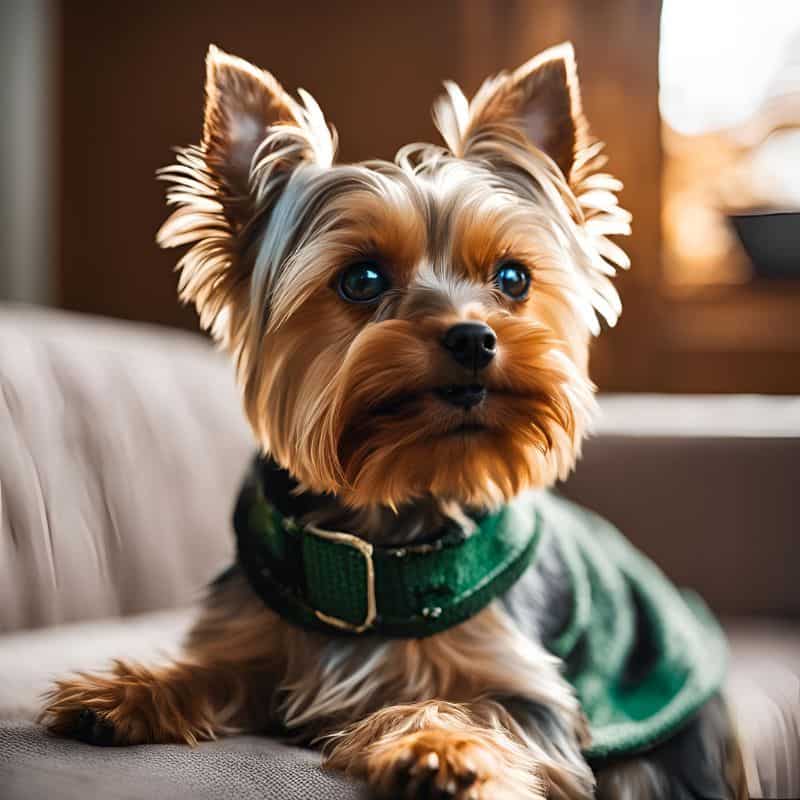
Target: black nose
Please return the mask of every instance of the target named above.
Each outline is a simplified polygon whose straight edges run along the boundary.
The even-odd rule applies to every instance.
[[[483,369],[491,362],[496,352],[496,337],[494,332],[488,325],[478,322],[467,322],[454,325],[445,333],[442,343],[459,365],[475,370]]]

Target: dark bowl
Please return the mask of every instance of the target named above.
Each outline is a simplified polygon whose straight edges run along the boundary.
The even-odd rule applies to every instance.
[[[729,218],[747,254],[752,262],[755,274],[760,277],[771,278],[800,278],[800,211],[764,211],[729,215]]]

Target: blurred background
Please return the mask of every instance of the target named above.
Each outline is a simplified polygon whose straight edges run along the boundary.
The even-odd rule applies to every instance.
[[[204,55],[209,41],[271,70],[288,89],[310,89],[340,132],[340,159],[390,158],[401,143],[436,137],[428,109],[444,78],[456,79],[470,94],[489,73],[518,65],[541,49],[568,38],[575,44],[587,113],[595,134],[607,142],[611,171],[625,181],[622,204],[634,214],[634,235],[625,243],[634,267],[619,280],[625,310],[620,324],[595,345],[593,376],[603,389],[616,391],[800,393],[800,4],[795,0],[604,0],[453,0],[390,2],[295,0],[291,3],[193,0],[112,4],[90,0],[0,0],[0,248],[0,298],[194,329],[194,312],[176,304],[175,253],[158,251],[153,235],[165,215],[163,187],[154,180],[154,171],[171,160],[171,146],[198,141],[201,124]]]

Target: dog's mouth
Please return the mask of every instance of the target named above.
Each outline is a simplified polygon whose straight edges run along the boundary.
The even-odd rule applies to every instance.
[[[465,421],[456,427],[448,430],[441,434],[442,437],[461,436],[470,436],[479,434],[489,430],[488,426],[476,421]]]
[[[436,435],[436,439],[455,436],[466,437],[488,431],[489,427],[482,418],[481,409],[490,395],[490,390],[482,383],[473,382],[466,384],[446,384],[416,392],[395,395],[371,410],[372,415],[383,417],[389,417],[415,413],[415,407],[426,397],[433,397],[441,403],[449,408],[451,417],[456,410],[460,411],[457,419],[452,420],[454,424]]]
[[[422,391],[395,395],[373,408],[371,413],[377,416],[391,416],[400,414],[410,409],[423,398],[427,395],[432,395],[448,406],[461,409],[468,412],[481,406],[488,399],[489,391],[485,385],[480,383],[470,383],[468,384],[446,384]]]
[[[486,399],[488,395],[488,391],[484,385],[479,383],[472,383],[468,384],[450,384],[436,388],[433,393],[445,403],[451,406],[461,408],[468,411],[482,404]]]

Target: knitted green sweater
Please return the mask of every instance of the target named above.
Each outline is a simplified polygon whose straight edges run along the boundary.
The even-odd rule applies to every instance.
[[[469,537],[446,532],[433,546],[380,550],[351,535],[300,527],[296,521],[307,508],[292,493],[292,480],[272,464],[258,459],[240,494],[234,518],[240,566],[263,601],[294,624],[339,635],[417,638],[431,635],[466,620],[497,598],[503,598],[520,578],[524,580],[544,542],[555,545],[564,565],[571,597],[568,623],[544,645],[565,662],[565,675],[575,689],[590,725],[591,743],[584,754],[591,759],[627,754],[649,748],[679,728],[722,686],[727,650],[721,631],[698,596],[676,590],[656,566],[635,550],[613,526],[595,514],[545,492],[525,493],[494,514],[478,519],[478,530]]]
[[[566,676],[574,686],[590,724],[591,744],[584,755],[590,758],[604,758],[644,750],[666,738],[689,720],[709,698],[720,690],[725,676],[727,651],[724,634],[698,595],[676,589],[653,563],[635,549],[608,521],[565,500],[543,493],[532,504],[545,522],[548,536],[554,537],[572,580],[572,609],[570,622],[547,647],[565,661]]]

